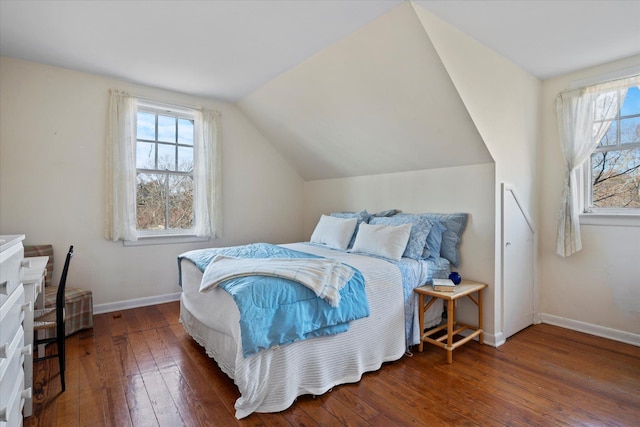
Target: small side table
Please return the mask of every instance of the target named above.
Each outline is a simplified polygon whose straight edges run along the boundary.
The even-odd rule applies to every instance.
[[[414,292],[418,294],[419,298],[419,322],[421,334],[421,340],[419,346],[419,351],[423,352],[423,343],[426,342],[437,346],[447,350],[447,361],[450,365],[453,361],[452,356],[453,350],[478,336],[480,344],[483,344],[482,314],[482,292],[487,286],[486,284],[467,280],[463,280],[460,284],[456,286],[454,292],[447,292],[435,291],[431,285],[415,288]],[[456,299],[467,296],[478,306],[478,325],[474,326],[455,321],[454,317],[455,313],[454,307]],[[424,332],[424,314],[436,300],[436,297],[447,301],[447,323]],[[461,332],[466,330],[473,330],[471,334],[454,342],[453,337]],[[434,339],[432,335],[444,330],[446,330],[446,334]],[[425,296],[433,297],[425,306]],[[473,293],[477,293],[477,299],[473,298]]]

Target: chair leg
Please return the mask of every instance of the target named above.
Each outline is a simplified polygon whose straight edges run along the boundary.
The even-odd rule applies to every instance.
[[[64,322],[57,325],[57,338],[56,336],[58,354],[59,366],[60,377],[61,383],[61,389],[63,393],[65,390],[65,369],[66,365],[65,356],[66,351],[65,344],[65,329]]]
[[[60,373],[61,385],[62,392],[66,391],[65,390],[65,363],[66,365],[65,358],[65,338],[63,334],[62,337],[58,339],[58,349],[59,369]]]

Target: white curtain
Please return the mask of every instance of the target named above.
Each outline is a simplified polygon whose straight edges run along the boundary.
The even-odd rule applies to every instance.
[[[110,240],[137,240],[136,219],[136,198],[135,194],[136,178],[136,130],[137,102],[135,98],[126,93],[115,90],[110,90],[106,146],[106,171],[105,184],[106,210],[105,237]]]
[[[582,246],[580,233],[577,170],[589,157],[609,128],[618,111],[618,101],[623,102],[627,87],[637,84],[638,76],[560,93],[556,100],[556,107],[561,148],[566,162],[567,169],[564,188],[561,203],[556,252],[560,255],[565,257],[581,250]]]
[[[219,113],[206,110],[196,110],[195,115],[195,136],[194,147],[195,151],[194,178],[194,197],[195,235],[205,237],[219,237],[221,230],[221,168],[220,117]]]

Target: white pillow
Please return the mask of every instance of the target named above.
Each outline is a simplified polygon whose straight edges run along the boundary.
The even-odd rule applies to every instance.
[[[400,260],[409,240],[411,229],[411,224],[407,224],[395,226],[380,224],[371,224],[361,223],[352,249],[353,252],[362,252],[383,257],[392,259],[398,261]]]
[[[314,243],[320,243],[337,249],[346,250],[357,225],[357,218],[351,218],[346,219],[323,215],[322,215],[311,237],[310,241]]]

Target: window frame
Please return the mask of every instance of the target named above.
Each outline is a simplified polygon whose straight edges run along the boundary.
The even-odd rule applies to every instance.
[[[622,144],[619,143],[620,133],[619,125],[617,131],[617,143],[613,149],[608,147],[603,149],[602,147],[598,146],[594,149],[585,163],[579,167],[576,174],[578,181],[578,186],[582,190],[578,192],[579,201],[580,223],[586,225],[634,226],[640,227],[640,208],[611,208],[593,207],[592,200],[593,191],[592,174],[592,154],[596,152],[622,150],[636,148],[640,148],[640,142],[636,143]],[[573,82],[570,86],[571,89],[599,84],[607,81],[629,77],[640,74],[640,67],[633,67],[595,78]],[[616,122],[620,120],[619,113],[622,105],[618,105],[618,113],[615,118]]]
[[[640,210],[632,209],[638,213],[618,208],[599,208],[594,210],[589,208],[591,201],[590,202],[591,193],[590,189],[591,183],[591,160],[589,159],[578,169],[577,174],[578,184],[582,190],[579,193],[579,198],[580,224],[589,225],[633,226],[640,226]]]
[[[136,230],[138,234],[138,241],[125,241],[125,246],[134,246],[151,244],[182,243],[204,241],[210,240],[209,238],[196,236],[195,229],[197,219],[194,211],[193,226],[188,229],[173,229],[169,228],[157,230],[146,230],[137,228],[137,218],[136,221]],[[196,118],[195,109],[146,100],[138,99],[136,118],[138,112],[146,112],[193,121],[195,134],[195,122]],[[159,169],[150,169],[138,168],[136,163],[136,183],[138,173],[166,173],[172,175],[190,176],[195,177],[193,168],[190,173],[178,171],[167,171]],[[195,138],[194,133],[194,142],[191,146],[194,151],[194,166],[196,161]],[[136,150],[139,139],[137,132],[137,122],[136,125]],[[142,141],[160,143],[163,141],[150,141],[142,139]],[[155,158],[157,163],[158,152],[156,148]],[[169,144],[179,147],[177,142]],[[157,135],[157,121],[156,119],[156,137]],[[136,201],[137,199],[137,183],[136,185]],[[136,219],[137,217],[137,206],[136,208]],[[192,207],[195,212],[195,206]],[[168,215],[168,211],[164,214]]]

